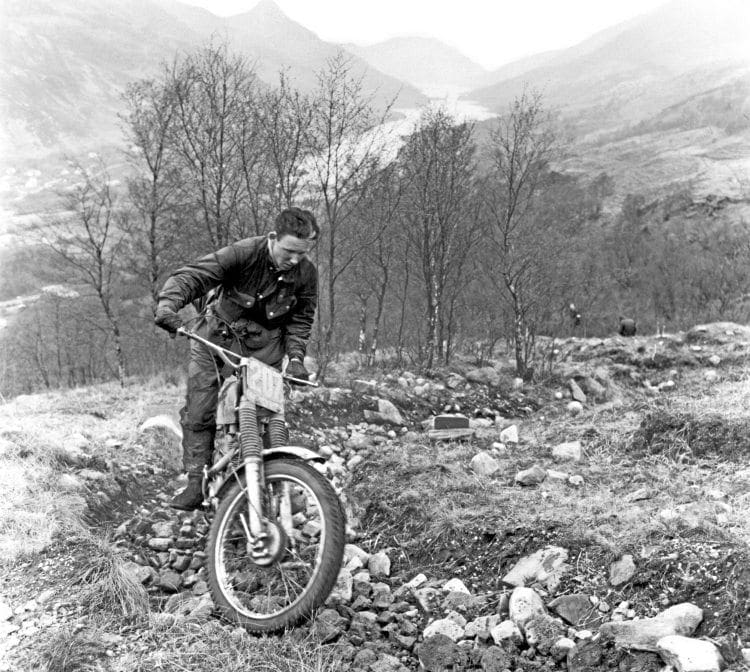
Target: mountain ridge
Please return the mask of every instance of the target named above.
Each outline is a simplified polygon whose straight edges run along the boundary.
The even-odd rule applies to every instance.
[[[105,6],[93,0],[8,0],[2,4],[0,35],[2,67],[0,74],[0,112],[3,121],[0,138],[6,161],[46,155],[51,149],[74,152],[120,143],[122,136],[117,114],[124,110],[121,94],[128,81],[156,76],[163,63],[170,63],[177,54],[203,46],[212,39],[226,37],[229,47],[255,64],[258,77],[273,84],[282,69],[287,69],[291,80],[302,90],[312,90],[317,83],[316,74],[341,48],[321,40],[311,31],[288,18],[272,0],[266,0],[242,15],[220,19],[207,11],[170,0],[110,0]],[[383,106],[395,98],[401,107],[419,106],[427,99],[413,87],[370,68],[361,58],[351,55],[350,69],[353,76],[362,77],[363,88]]]

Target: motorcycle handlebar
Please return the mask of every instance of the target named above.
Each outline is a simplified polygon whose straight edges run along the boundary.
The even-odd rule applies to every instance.
[[[242,361],[245,357],[222,347],[210,341],[183,327],[179,327],[176,332],[178,334],[199,342],[214,352],[228,365],[236,370],[242,366]],[[312,387],[319,387],[319,383],[297,378],[282,373],[282,377],[290,382],[300,385],[306,385]],[[233,357],[237,361],[231,361]]]

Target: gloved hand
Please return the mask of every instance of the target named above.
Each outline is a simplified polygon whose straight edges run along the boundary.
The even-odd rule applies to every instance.
[[[168,332],[174,337],[176,330],[184,325],[183,321],[180,317],[177,312],[170,307],[165,305],[158,305],[154,321],[156,325]]]
[[[291,358],[287,366],[285,373],[288,376],[302,380],[308,380],[310,375],[303,363],[299,358]]]

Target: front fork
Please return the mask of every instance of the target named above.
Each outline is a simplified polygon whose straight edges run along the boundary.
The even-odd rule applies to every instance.
[[[267,523],[263,508],[263,488],[264,484],[262,456],[262,448],[258,432],[257,409],[254,398],[246,391],[239,403],[239,423],[240,433],[239,440],[241,457],[244,467],[246,482],[246,494],[248,506],[248,515],[247,520],[241,515],[241,521],[248,539],[248,553],[256,560],[261,560],[268,554],[266,541],[268,537]]]
[[[248,505],[248,518],[240,517],[248,540],[248,554],[259,564],[272,561],[276,556],[285,536],[292,544],[293,522],[292,497],[290,483],[282,483],[280,492],[274,494],[278,496],[278,511],[268,512],[264,510],[264,495],[265,483],[261,442],[258,431],[257,407],[253,398],[246,393],[239,403],[240,446],[246,479],[246,494]],[[288,443],[288,433],[282,416],[277,416],[268,423],[267,429],[272,449],[278,444],[284,445]],[[278,517],[278,522],[267,519],[269,512]]]

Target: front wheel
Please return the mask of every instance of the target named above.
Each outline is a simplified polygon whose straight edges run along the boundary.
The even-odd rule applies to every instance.
[[[214,603],[226,618],[242,625],[251,632],[274,632],[296,624],[324,603],[336,582],[342,561],[345,541],[345,518],[338,498],[330,483],[309,464],[298,460],[276,459],[265,464],[264,511],[268,536],[263,540],[264,554],[258,554],[258,540],[248,539],[248,502],[244,477],[230,487],[220,502],[210,527],[207,551],[209,585]]]

